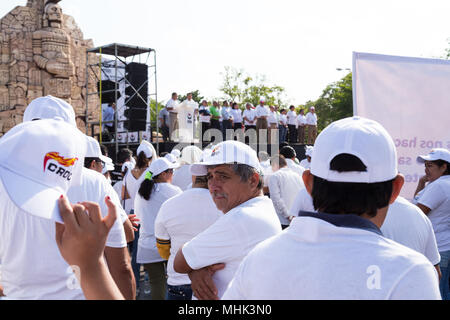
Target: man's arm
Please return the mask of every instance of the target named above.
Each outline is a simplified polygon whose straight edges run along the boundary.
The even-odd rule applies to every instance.
[[[105,256],[109,270],[113,278],[119,289],[123,295],[127,300],[134,300],[136,293],[136,285],[134,276],[131,265],[131,260],[127,248],[128,247],[120,248],[105,247]]]
[[[279,213],[287,219],[290,220],[291,218],[289,214],[288,209],[285,204],[282,196],[280,188],[279,181],[276,176],[272,176],[269,180],[269,190],[271,199],[277,212],[278,213]]]

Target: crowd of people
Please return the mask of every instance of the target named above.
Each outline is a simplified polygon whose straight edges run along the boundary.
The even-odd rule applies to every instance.
[[[95,139],[84,135],[76,127],[74,109],[63,100],[49,96],[35,99],[26,109],[23,122],[0,138],[0,266],[0,299],[135,299],[141,289],[141,275],[148,275],[151,300],[198,300],[397,299],[449,299],[450,215],[450,151],[437,148],[417,159],[425,165],[425,175],[419,182],[413,203],[399,197],[405,179],[399,172],[395,144],[385,129],[375,121],[358,117],[343,119],[328,125],[305,151],[306,159],[300,159],[291,145],[283,144],[270,156],[238,141],[230,140],[210,145],[203,150],[193,145],[158,155],[151,143],[143,140],[135,153],[128,149],[120,150],[115,164]],[[256,110],[249,109],[239,118],[240,112],[224,112],[245,127],[250,113],[256,114],[251,124],[260,129],[277,127],[260,105]],[[123,177],[112,186],[110,174],[117,166]],[[218,103],[213,103],[210,124],[219,121]],[[304,131],[287,119],[286,125],[295,127],[295,140],[304,136]],[[198,112],[204,118],[208,107],[206,102]],[[168,109],[172,130],[176,122]],[[234,121],[224,127],[235,126]]]
[[[259,133],[263,129],[268,131],[267,142],[276,141],[280,144],[284,142],[313,145],[317,136],[317,130],[318,118],[314,107],[310,107],[309,111],[305,116],[305,109],[297,109],[293,105],[287,110],[275,105],[266,105],[265,98],[261,97],[258,107],[248,102],[243,106],[236,102],[222,101],[212,101],[211,105],[207,100],[202,100],[200,105],[193,101],[192,94],[188,94],[185,102],[179,102],[177,93],[173,93],[171,98],[159,114],[159,127],[164,142],[173,141],[178,141],[180,135],[179,130],[179,123],[185,121],[186,114],[181,112],[183,104],[191,104],[192,115],[198,126],[202,141],[214,141],[213,134],[208,134],[210,129],[221,131],[223,141],[234,138],[227,136],[227,132],[244,135],[250,130],[255,130]],[[195,130],[195,125],[190,130]],[[278,137],[274,135],[278,131]]]

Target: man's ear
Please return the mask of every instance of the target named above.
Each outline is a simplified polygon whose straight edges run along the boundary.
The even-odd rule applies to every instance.
[[[308,169],[304,171],[303,174],[302,178],[307,191],[311,196],[312,194],[314,177],[311,173],[309,169]]]
[[[401,191],[404,184],[404,177],[402,174],[398,174],[393,183],[392,193],[389,204],[391,204],[395,202]]]

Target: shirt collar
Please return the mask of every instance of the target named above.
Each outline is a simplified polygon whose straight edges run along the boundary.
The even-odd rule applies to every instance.
[[[322,220],[331,224],[337,227],[355,228],[373,232],[381,236],[383,236],[381,231],[375,224],[368,220],[357,215],[353,214],[337,214],[317,213],[301,211],[299,213],[299,217],[310,217]]]

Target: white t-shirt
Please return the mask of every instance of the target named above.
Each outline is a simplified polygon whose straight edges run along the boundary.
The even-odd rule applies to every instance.
[[[0,179],[0,201],[1,205],[0,222],[0,260],[2,264],[2,278],[1,283],[4,288],[4,293],[9,299],[16,300],[83,300],[84,296],[72,270],[62,257],[57,246],[54,221],[33,216],[19,209],[10,199]]]
[[[244,125],[255,125],[256,111],[253,109],[247,110],[249,109],[245,109],[243,112],[243,117],[247,119],[246,121],[245,119],[244,121]],[[249,121],[253,121],[250,123]]]
[[[269,112],[268,123],[271,124],[278,124],[278,115],[275,111],[271,111]]]
[[[315,125],[316,127],[318,119],[317,117],[317,114],[312,114],[310,111],[306,116],[306,124],[309,125]]]
[[[225,263],[225,268],[216,272],[213,276],[213,280],[217,288],[219,299],[222,295],[233,277],[242,259],[259,243],[277,234],[281,231],[281,227],[273,205],[270,199],[266,197],[256,197],[234,208],[220,218],[206,230],[184,245],[182,251],[188,265],[195,270],[218,263]]]
[[[171,240],[170,254],[167,267],[168,284],[174,286],[190,284],[191,282],[187,274],[182,274],[174,272],[173,263],[176,255],[179,249],[186,243],[205,230],[219,219],[224,214],[218,210],[212,198],[208,189],[195,188],[186,191],[166,201],[161,207],[155,222],[155,235],[157,239],[166,240]]]
[[[156,183],[154,187],[149,200],[147,201],[138,194],[135,199],[135,211],[137,216],[140,220],[141,227],[138,241],[137,262],[142,264],[147,263],[152,263],[164,261],[159,254],[156,244],[155,231],[155,221],[161,206],[165,201],[181,193],[182,193],[181,189],[168,183]]]
[[[313,200],[311,196],[308,192],[304,186],[297,194],[289,210],[289,215],[292,216],[298,216],[300,211],[311,212],[315,212],[316,210],[314,209]]]
[[[396,201],[390,206],[385,220],[382,226],[381,230],[384,236],[414,250],[426,256],[433,265],[437,265],[440,261],[440,258],[432,225],[427,216],[416,206],[412,204],[402,197],[398,197]]]
[[[137,179],[133,176],[132,171],[128,171],[124,179],[126,189],[130,198],[130,203],[132,204],[132,208],[129,210],[134,209],[135,198],[138,191],[142,183],[145,178],[145,174],[141,174],[141,176]]]
[[[297,119],[296,121],[297,115],[295,111],[289,111],[287,114],[288,125],[297,125]]]
[[[113,185],[113,189],[115,190],[118,197],[123,208],[127,214],[130,214],[131,210],[132,209],[134,205],[131,199],[127,199],[124,201],[123,202],[122,195],[122,191],[123,181],[121,180],[122,181],[118,181]]]
[[[286,126],[288,123],[287,119],[287,115],[285,114],[281,114],[279,118],[279,121],[281,125]]]
[[[95,202],[99,204],[103,218],[106,217],[109,212],[104,199],[109,196],[116,205],[120,219],[117,220],[114,224],[108,235],[106,246],[113,248],[125,248],[127,245],[123,223],[128,218],[121,205],[120,200],[112,187],[102,174],[90,169],[84,168],[82,170],[82,185],[70,187],[67,193],[67,197],[71,203],[74,203],[86,201]]]
[[[300,162],[300,166],[304,168],[306,171],[306,169],[310,169],[311,164],[312,163],[307,160],[309,159],[305,159]]]
[[[172,184],[179,187],[180,189],[184,191],[188,189],[188,187],[192,182],[192,175],[190,171],[190,165],[188,164],[184,164],[174,171],[172,182]]]
[[[290,222],[288,218],[290,216],[289,211],[294,200],[300,190],[305,187],[302,178],[292,170],[286,167],[279,170],[271,175],[268,186],[270,193],[270,197],[274,205],[277,214],[282,225],[289,225]]]
[[[432,264],[421,254],[369,230],[356,227],[338,227],[322,219],[311,217],[298,217],[293,220],[289,228],[280,234],[261,243],[244,259],[223,298],[225,300],[363,300],[406,299],[429,300],[440,299],[440,295],[436,271]]]
[[[428,218],[430,219],[434,229],[438,247],[440,252],[449,251],[450,249],[450,175],[443,176],[426,186],[423,193],[417,202],[431,209],[430,213],[428,214]]]

